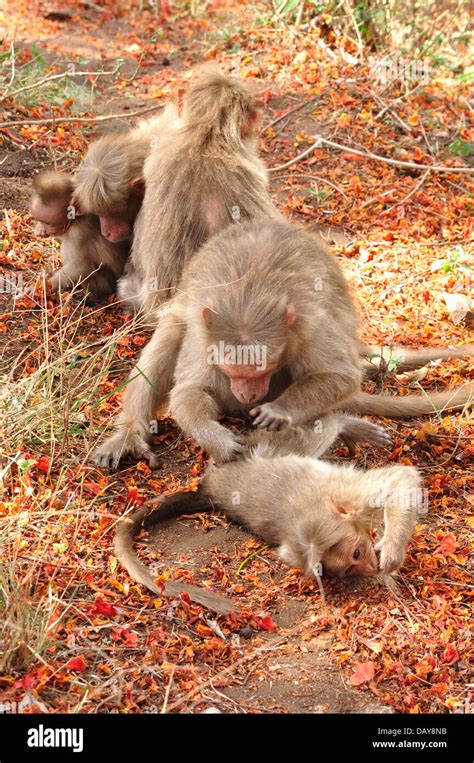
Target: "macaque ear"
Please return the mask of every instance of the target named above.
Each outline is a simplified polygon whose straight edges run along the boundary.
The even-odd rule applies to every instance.
[[[183,107],[183,100],[185,92],[185,88],[179,88],[177,91],[176,96],[176,100],[178,115],[180,117],[182,117]]]
[[[296,318],[296,311],[293,305],[287,305],[284,314],[283,322],[285,327],[288,328],[293,324]]]
[[[131,180],[130,185],[131,190],[138,198],[143,198],[145,193],[145,181],[143,177],[138,177]]]
[[[202,316],[205,324],[208,329],[210,329],[212,325],[212,312],[210,308],[208,307],[204,307],[202,311]]]
[[[354,520],[356,515],[355,509],[335,503],[334,501],[330,500],[329,506],[331,513],[339,517],[349,520]]]
[[[241,130],[241,137],[244,139],[248,138],[254,131],[255,125],[258,117],[258,113],[256,110],[252,110],[247,117],[242,125]]]
[[[70,204],[74,209],[74,211],[75,217],[79,217],[84,215],[85,213],[83,209],[81,207],[80,203],[74,195],[71,199]]]

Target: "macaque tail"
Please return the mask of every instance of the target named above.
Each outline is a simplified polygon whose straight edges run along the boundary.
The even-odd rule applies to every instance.
[[[179,596],[186,593],[192,601],[219,613],[227,613],[238,609],[229,598],[196,586],[181,582],[169,581],[162,586],[156,584],[147,566],[140,562],[134,548],[134,538],[142,528],[146,529],[159,522],[186,514],[192,514],[212,510],[212,505],[200,487],[196,493],[192,492],[179,493],[163,498],[157,511],[150,512],[149,507],[143,507],[133,514],[124,516],[118,524],[114,540],[114,552],[116,557],[134,580],[140,583],[159,596]]]
[[[351,396],[341,407],[348,412],[366,415],[377,415],[398,418],[402,418],[428,414],[434,414],[448,410],[462,409],[474,397],[474,384],[467,384],[459,388],[435,393],[427,393],[423,395],[396,396],[376,395],[361,392]]]
[[[439,360],[443,361],[453,359],[470,357],[474,355],[474,344],[468,344],[463,346],[452,348],[443,347],[414,349],[403,347],[372,346],[362,345],[360,351],[364,358],[363,369],[366,376],[376,376],[381,369],[394,373],[401,373],[418,369],[432,361]]]

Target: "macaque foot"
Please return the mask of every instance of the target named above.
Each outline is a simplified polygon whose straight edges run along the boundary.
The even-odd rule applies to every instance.
[[[268,430],[269,431],[277,431],[287,426],[291,426],[292,422],[291,417],[287,414],[280,412],[271,403],[266,403],[252,409],[250,412],[250,416],[254,417],[253,425],[259,428]]]
[[[341,431],[340,435],[350,452],[354,455],[357,442],[362,442],[377,448],[391,447],[391,437],[384,427],[366,420],[348,417]]]
[[[156,454],[152,450],[151,446],[143,436],[137,433],[130,433],[126,434],[122,429],[110,436],[110,437],[92,453],[91,460],[96,466],[113,470],[117,470],[121,459],[127,456],[131,456],[139,460],[146,460],[151,468],[156,468],[159,464],[159,460]]]
[[[207,451],[215,463],[224,463],[233,460],[243,452],[244,446],[242,438],[219,424],[213,431],[207,443],[201,439],[199,441],[200,445]]]

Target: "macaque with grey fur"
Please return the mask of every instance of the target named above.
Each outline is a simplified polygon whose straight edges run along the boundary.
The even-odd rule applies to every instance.
[[[217,461],[231,460],[241,450],[240,438],[218,422],[219,415],[250,415],[255,426],[275,431],[284,426],[306,424],[335,408],[358,413],[405,416],[427,413],[447,407],[462,407],[469,398],[470,386],[432,395],[396,398],[359,392],[361,374],[356,313],[337,262],[317,238],[285,223],[263,222],[234,225],[211,239],[190,262],[180,285],[180,295],[163,308],[159,324],[130,376],[116,430],[92,455],[97,466],[117,468],[121,457],[128,455],[147,459],[152,467],[158,463],[151,446],[152,434],[150,423],[170,397],[171,410],[184,433],[196,440]],[[235,350],[236,357],[226,358],[224,349]],[[222,359],[212,357],[224,347]]]
[[[75,202],[80,210],[98,216],[102,235],[111,242],[132,241],[135,220],[141,207],[145,191],[144,172],[144,163],[147,156],[159,143],[163,135],[168,131],[172,131],[180,122],[175,106],[170,103],[160,115],[141,120],[135,127],[106,134],[100,137],[90,145],[84,158],[75,173]]]
[[[221,413],[253,415],[255,425],[275,430],[287,422],[296,425],[317,417],[358,389],[361,378],[357,336],[357,316],[337,261],[317,238],[285,223],[264,221],[231,226],[210,240],[191,261],[180,285],[181,295],[165,307],[158,326],[127,386],[117,432],[99,448],[94,457],[99,465],[116,467],[121,457],[127,453],[153,461],[149,423],[169,392],[172,413],[185,434],[193,437],[218,461],[230,460],[241,448],[238,437],[216,420]],[[240,349],[246,357],[234,363],[210,357],[212,350],[221,348],[222,344]]]
[[[301,569],[311,578],[326,574],[342,578],[351,575],[369,576],[395,572],[404,560],[406,547],[414,529],[417,513],[422,503],[421,479],[416,468],[397,465],[363,471],[318,460],[339,434],[377,444],[386,437],[381,427],[343,414],[324,416],[319,432],[296,428],[274,433],[255,431],[246,441],[241,458],[223,465],[210,465],[196,492],[182,492],[160,499],[159,508],[151,513],[145,506],[133,515],[122,518],[117,528],[114,547],[115,555],[133,578],[155,593],[174,595],[186,592],[193,601],[220,612],[227,612],[238,607],[232,600],[207,590],[181,582],[166,582],[164,588],[158,587],[147,567],[139,560],[133,547],[133,538],[139,531],[173,517],[217,509],[270,544],[277,546],[280,557],[289,565]],[[371,535],[375,529],[380,533],[375,546]]]
[[[48,277],[54,292],[59,292],[79,286],[86,294],[86,304],[92,305],[105,301],[115,290],[118,277],[122,275],[128,254],[127,244],[110,243],[101,234],[98,218],[88,214],[77,216],[72,199],[74,191],[73,179],[69,174],[58,172],[44,172],[34,177],[31,204],[31,213],[36,222],[34,234],[40,237],[55,237],[61,241],[61,267]]]
[[[130,267],[119,285],[119,295],[153,319],[154,309],[175,294],[183,269],[208,238],[229,225],[250,220],[281,219],[269,195],[266,169],[258,156],[257,139],[257,113],[251,96],[242,82],[235,78],[229,77],[210,67],[204,67],[186,89],[182,104],[182,124],[164,135],[145,161],[145,195],[143,205],[136,220]]]

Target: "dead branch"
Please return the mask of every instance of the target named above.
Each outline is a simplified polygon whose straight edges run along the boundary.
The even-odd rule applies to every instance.
[[[155,106],[132,112],[93,117],[88,118],[82,117],[55,117],[40,119],[32,119],[12,121],[8,121],[0,124],[0,128],[14,126],[37,125],[41,125],[65,123],[99,123],[119,119],[143,115],[158,110],[159,106]]]
[[[421,187],[424,183],[431,170],[429,168],[424,174],[421,179],[415,187],[400,201],[395,203],[389,207],[380,214],[384,215],[387,214],[392,210],[402,205],[416,193]]]
[[[371,160],[379,161],[396,166],[410,168],[423,171],[424,170],[453,173],[474,174],[474,168],[449,167],[438,165],[423,165],[412,162],[392,159],[368,152],[358,150],[351,147],[330,141],[318,136],[314,144],[304,151],[289,161],[275,168],[270,168],[268,172],[275,172],[280,171],[296,163],[310,154],[317,148],[321,148],[323,143],[333,148],[355,154]]]
[[[66,77],[93,76],[107,76],[115,74],[117,72],[117,68],[111,71],[101,72],[82,71],[80,72],[63,72],[52,75],[48,75],[42,79],[32,84],[23,86],[8,94],[8,89],[0,98],[0,102],[9,98],[13,98],[19,94],[33,89],[42,87],[42,86]]]

